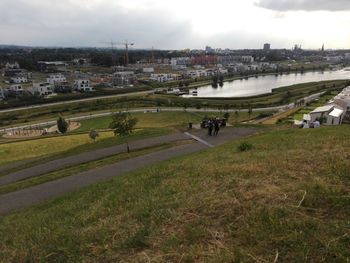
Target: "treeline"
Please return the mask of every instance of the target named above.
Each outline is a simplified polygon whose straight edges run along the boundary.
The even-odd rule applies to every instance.
[[[86,48],[38,48],[36,49],[4,48],[0,50],[0,64],[4,64],[7,62],[18,62],[22,68],[29,70],[38,70],[37,61],[71,61],[75,59],[81,59],[79,58],[87,59],[92,63],[97,65],[109,67],[113,65],[125,65],[125,52],[123,49],[113,50],[108,49]],[[170,58],[171,54],[167,51],[151,50],[129,50],[129,63],[135,63],[141,59],[145,59],[151,61],[153,57],[160,58]]]

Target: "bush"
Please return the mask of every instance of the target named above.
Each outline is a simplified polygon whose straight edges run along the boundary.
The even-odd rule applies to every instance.
[[[253,147],[253,145],[247,142],[242,142],[238,147],[238,151],[243,152],[251,150]]]

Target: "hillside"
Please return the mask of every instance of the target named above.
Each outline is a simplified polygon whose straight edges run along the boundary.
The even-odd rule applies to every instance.
[[[0,262],[218,262],[346,262],[350,260],[350,224],[350,126],[317,129],[271,131],[243,140],[253,145],[252,150],[241,152],[236,149],[242,141],[237,141],[200,153],[176,159],[129,174],[23,211],[0,218]]]

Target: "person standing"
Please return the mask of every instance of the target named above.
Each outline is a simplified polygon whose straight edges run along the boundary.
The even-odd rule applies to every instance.
[[[215,118],[214,125],[214,135],[217,136],[220,129],[219,121],[216,119]]]
[[[211,136],[212,136],[213,130],[214,126],[213,128],[214,125],[212,120],[209,120],[208,123],[208,135]]]

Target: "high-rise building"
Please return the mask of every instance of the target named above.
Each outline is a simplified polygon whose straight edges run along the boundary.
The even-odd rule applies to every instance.
[[[267,43],[265,43],[263,47],[263,50],[267,51],[271,49],[271,44]]]

